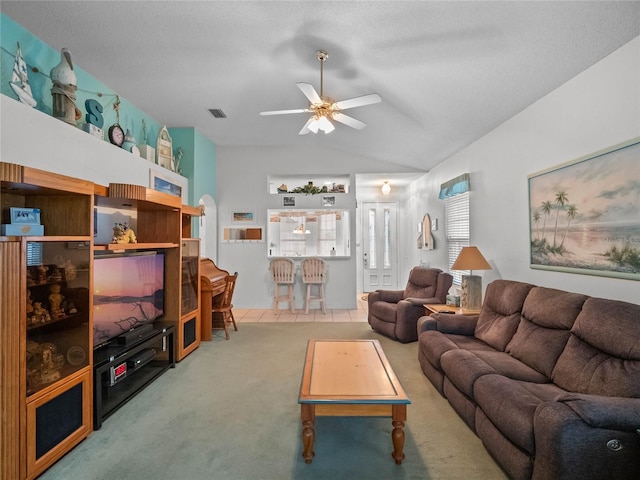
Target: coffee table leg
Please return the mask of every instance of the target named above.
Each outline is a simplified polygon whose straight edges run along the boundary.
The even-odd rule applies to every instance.
[[[392,423],[393,427],[392,436],[392,441],[394,449],[392,456],[394,459],[396,464],[400,465],[405,457],[403,450],[405,439],[405,434],[403,429],[406,418],[406,405],[393,405],[392,412]]]
[[[307,464],[311,463],[315,454],[313,449],[315,438],[315,430],[314,426],[315,416],[315,405],[311,404],[301,404],[301,416],[303,429],[302,430],[303,453],[302,455]]]

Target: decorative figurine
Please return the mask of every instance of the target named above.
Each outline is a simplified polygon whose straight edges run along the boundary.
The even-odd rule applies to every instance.
[[[124,143],[122,144],[122,148],[127,151],[137,156],[140,156],[140,151],[136,144],[136,140],[132,133],[131,133],[130,129],[127,129],[125,135],[124,139]]]
[[[61,51],[61,61],[57,66],[53,67],[50,73],[50,77],[53,83],[51,91],[53,99],[53,117],[75,126],[77,121],[82,115],[79,109],[77,109],[75,104],[77,85],[77,79],[73,67],[73,63],[71,59],[71,52],[64,47]]]
[[[49,383],[56,380],[60,378],[60,374],[55,365],[54,360],[54,354],[56,350],[55,346],[51,345],[46,345],[42,347],[41,357],[42,355],[41,368],[41,379],[42,383]]]
[[[158,135],[157,142],[157,164],[167,169],[171,170],[172,162],[173,158],[172,141],[166,126],[163,126]]]
[[[53,318],[57,318],[63,316],[64,312],[61,307],[61,305],[65,297],[60,293],[61,287],[59,284],[54,284],[50,286],[50,294],[48,298],[50,306],[50,313]]]
[[[34,302],[34,306],[33,317],[36,321],[36,323],[48,323],[51,319],[49,312],[43,307],[41,302]]]
[[[181,172],[181,163],[182,159],[184,156],[184,151],[182,147],[180,147],[182,146],[178,147],[177,152],[172,161],[172,171],[173,171],[180,174]]]
[[[119,223],[115,223],[115,225],[113,228],[113,235],[111,243],[116,244],[133,244],[137,243],[137,240],[135,234],[131,228],[126,224]]]
[[[58,267],[64,269],[65,273],[65,277],[67,281],[69,281],[75,279],[77,275],[77,270],[75,266],[71,261],[72,260],[67,260]]]
[[[21,48],[19,43],[17,43],[17,50],[10,85],[16,95],[17,95],[20,102],[31,107],[35,107],[37,103],[33,96],[28,80],[27,69],[26,64],[22,56]]]

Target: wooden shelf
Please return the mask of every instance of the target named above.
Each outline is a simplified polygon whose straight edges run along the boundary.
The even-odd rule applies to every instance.
[[[174,243],[137,243],[135,244],[114,244],[98,245],[94,245],[93,250],[96,251],[110,251],[114,252],[116,251],[141,250],[161,249],[176,248],[181,245]]]

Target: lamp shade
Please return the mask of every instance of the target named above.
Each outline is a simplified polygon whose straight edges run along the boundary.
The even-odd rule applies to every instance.
[[[454,263],[451,267],[452,270],[491,270],[492,268],[476,246],[470,246],[468,247],[463,247]]]
[[[382,193],[385,195],[389,195],[391,190],[391,188],[388,182],[389,181],[385,181],[381,188]]]

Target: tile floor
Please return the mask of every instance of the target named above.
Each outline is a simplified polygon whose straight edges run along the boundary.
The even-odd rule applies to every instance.
[[[353,310],[331,309],[327,309],[327,313],[323,314],[319,307],[317,302],[312,303],[308,314],[305,315],[304,309],[298,309],[295,314],[287,310],[284,303],[280,304],[280,308],[277,312],[271,309],[243,309],[233,308],[234,317],[237,323],[274,322],[367,322],[367,307],[366,294],[359,294],[357,298],[357,308]]]

